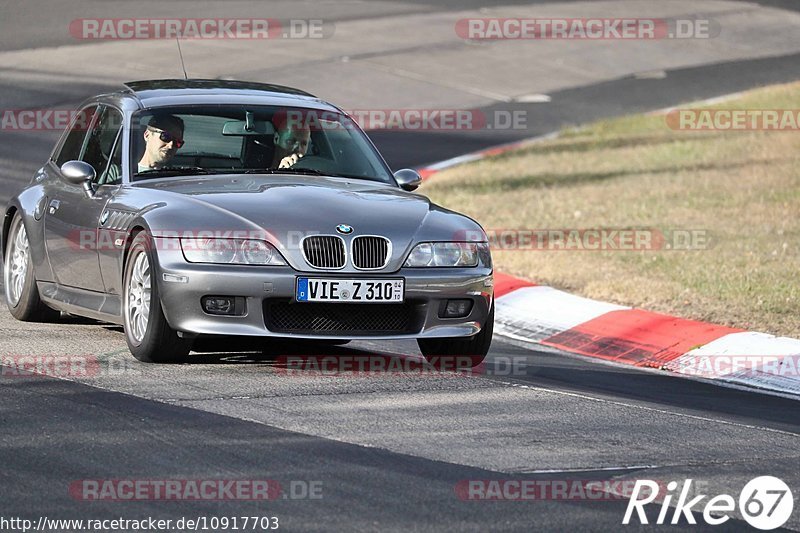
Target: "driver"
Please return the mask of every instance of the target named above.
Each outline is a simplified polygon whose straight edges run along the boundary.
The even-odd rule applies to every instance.
[[[275,128],[274,141],[275,148],[271,168],[289,168],[305,155],[309,147],[310,139],[310,129],[306,121],[299,117],[289,116],[291,113],[279,112],[273,117],[272,121]]]
[[[180,118],[173,115],[163,114],[155,115],[150,119],[143,135],[145,140],[145,151],[139,163],[137,173],[166,166],[170,159],[175,155],[176,151],[184,145],[183,135],[184,131],[184,122]]]

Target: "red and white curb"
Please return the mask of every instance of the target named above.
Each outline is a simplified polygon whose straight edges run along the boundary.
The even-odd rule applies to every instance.
[[[679,376],[795,397],[800,394],[800,340],[705,323],[579,297],[547,286],[542,286],[495,271],[495,294],[496,300],[495,333],[517,341],[527,342],[569,353],[614,363],[667,371]],[[517,149],[556,136],[549,135],[482,151],[445,161],[419,170],[426,179],[441,170],[466,162]]]
[[[496,313],[495,333],[519,341],[530,342],[561,351],[615,363],[668,371],[682,376],[786,394],[800,394],[800,340],[716,325],[598,301],[576,296],[550,287],[538,285],[497,272],[495,278]]]

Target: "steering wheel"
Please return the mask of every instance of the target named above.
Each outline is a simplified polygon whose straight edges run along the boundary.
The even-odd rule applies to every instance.
[[[325,172],[329,166],[330,160],[317,155],[305,155],[289,168],[302,169],[317,170],[321,172]]]

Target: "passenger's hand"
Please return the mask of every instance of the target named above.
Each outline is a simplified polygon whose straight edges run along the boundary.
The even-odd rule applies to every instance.
[[[280,162],[278,168],[289,168],[296,164],[303,155],[301,154],[293,154],[283,158]]]

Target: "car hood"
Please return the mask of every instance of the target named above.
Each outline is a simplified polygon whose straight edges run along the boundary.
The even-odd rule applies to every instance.
[[[178,216],[183,227],[217,229],[226,224],[238,231],[244,224],[251,230],[264,230],[293,266],[299,268],[306,264],[299,250],[300,238],[313,234],[337,234],[336,227],[341,224],[353,226],[353,234],[342,237],[346,240],[359,235],[380,235],[391,239],[393,251],[389,267],[398,268],[413,243],[425,240],[463,240],[465,234],[481,230],[473,220],[437,206],[421,195],[406,192],[386,184],[354,179],[285,175],[227,175],[195,178],[164,179],[135,183],[136,188],[145,188],[182,195],[187,208],[172,213]]]

